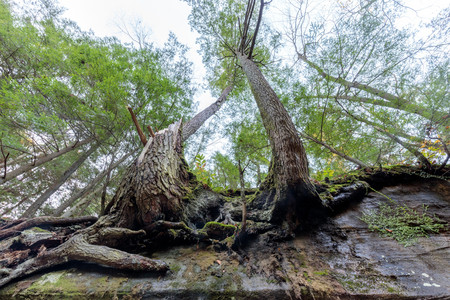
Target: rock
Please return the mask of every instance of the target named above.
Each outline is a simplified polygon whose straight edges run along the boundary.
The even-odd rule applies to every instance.
[[[371,192],[362,201],[351,206],[317,228],[284,242],[275,238],[276,231],[270,231],[270,227],[259,229],[259,224],[250,222],[248,227],[268,232],[260,235],[253,235],[245,249],[240,249],[232,255],[226,251],[215,252],[212,246],[193,245],[176,247],[153,253],[151,257],[166,261],[172,270],[167,276],[144,273],[123,272],[88,264],[76,263],[41,274],[37,274],[7,286],[0,291],[0,299],[34,299],[38,298],[53,299],[67,298],[86,299],[234,299],[426,299],[448,299],[450,295],[450,249],[449,228],[439,234],[433,234],[428,238],[419,238],[417,244],[405,248],[389,237],[381,237],[378,233],[369,231],[367,225],[359,219],[364,212],[378,207],[380,203],[388,201],[382,194]],[[428,205],[428,212],[450,223],[450,209],[449,205],[450,183],[441,180],[429,179],[383,188],[380,192],[398,203],[420,210],[423,204]]]

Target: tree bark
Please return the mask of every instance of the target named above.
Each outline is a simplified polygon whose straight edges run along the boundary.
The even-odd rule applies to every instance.
[[[57,151],[47,155],[43,155],[39,157],[31,164],[25,165],[11,171],[7,173],[4,177],[0,177],[0,185],[16,177],[33,169],[62,155],[72,151],[80,147],[93,141],[93,138],[89,138],[82,141],[77,142],[70,146]]]
[[[0,287],[14,279],[49,267],[72,261],[83,261],[97,263],[120,269],[139,270],[163,272],[169,269],[165,263],[134,254],[127,253],[113,248],[123,248],[129,245],[129,240],[146,236],[150,238],[161,231],[155,232],[155,225],[160,224],[171,225],[163,230],[176,228],[198,239],[207,235],[194,232],[180,221],[189,218],[184,209],[191,200],[183,198],[197,183],[194,176],[188,172],[188,166],[184,159],[182,149],[181,120],[156,133],[154,137],[150,137],[140,155],[128,168],[113,198],[105,209],[105,214],[93,225],[77,232],[66,241],[54,248],[40,252],[37,256],[22,263],[11,271],[7,270],[6,275],[0,279]],[[213,109],[199,122],[195,121],[195,128],[200,127],[203,122],[218,109]],[[190,132],[194,133],[196,129]]]
[[[47,201],[49,197],[55,193],[66,181],[84,162],[91,154],[97,150],[100,145],[101,144],[97,143],[91,146],[91,148],[80,157],[64,172],[62,176],[55,181],[39,198],[35,200],[31,206],[22,214],[22,218],[29,218],[34,216],[39,208]]]
[[[237,53],[238,59],[247,78],[262,118],[263,124],[269,137],[272,153],[272,160],[268,175],[260,189],[267,191],[266,195],[273,204],[271,222],[282,222],[287,221],[290,228],[294,229],[307,218],[308,212],[312,208],[321,207],[321,201],[309,179],[309,174],[307,156],[294,124],[285,108],[255,63],[244,55]]]

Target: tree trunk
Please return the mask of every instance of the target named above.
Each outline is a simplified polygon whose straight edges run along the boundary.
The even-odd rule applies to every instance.
[[[95,152],[100,145],[99,143],[94,145],[86,152],[66,170],[61,177],[56,180],[39,198],[35,200],[31,206],[23,213],[22,218],[29,218],[34,216],[39,208],[47,201],[49,197],[55,193],[66,181],[83,163],[93,152]]]
[[[80,191],[74,194],[68,199],[62,203],[59,207],[54,210],[53,216],[61,216],[62,213],[77,200],[84,197],[92,191],[101,181],[105,176],[129,157],[132,153],[130,152],[122,157],[122,158],[110,166],[105,170],[99,174],[85,187]]]
[[[180,221],[182,214],[182,199],[188,188],[190,179],[187,165],[182,155],[181,122],[178,122],[156,133],[155,137],[150,137],[142,152],[133,164],[128,169],[115,195],[105,210],[106,217],[113,220],[116,227],[122,227],[132,229],[145,227],[159,220]]]
[[[243,55],[238,53],[237,57],[247,78],[262,118],[263,124],[269,137],[272,153],[272,159],[268,175],[260,189],[267,192],[262,196],[268,198],[266,202],[273,203],[270,221],[275,222],[287,221],[290,229],[294,229],[308,218],[309,212],[312,208],[321,207],[321,201],[309,179],[308,163],[304,147],[298,135],[297,130],[285,108],[255,63]]]
[[[215,102],[199,113],[183,126],[182,139],[184,141],[186,140],[200,128],[206,120],[217,112],[225,101],[228,95],[231,91],[233,87],[233,84],[231,84],[225,88],[219,98]]]
[[[354,88],[371,94],[379,97],[387,101],[387,103],[383,103],[382,101],[378,101],[370,102],[376,105],[380,105],[390,107],[419,115],[433,122],[441,123],[445,126],[449,114],[420,106],[410,101],[387,92],[355,81],[352,82],[340,77],[335,77],[327,73],[319,66],[311,61],[304,55],[298,53],[298,57],[318,72],[320,76],[329,81],[335,82],[347,88]],[[346,99],[352,101],[358,100],[358,98],[350,98]],[[359,98],[360,102],[367,102],[362,100],[366,98]]]
[[[92,137],[75,143],[73,145],[47,155],[44,155],[36,158],[36,160],[31,164],[25,165],[15,169],[7,173],[5,177],[0,177],[0,185],[16,177],[33,169],[62,155],[72,151],[80,147],[93,141]]]
[[[181,120],[150,137],[140,155],[128,168],[113,198],[105,209],[105,214],[93,225],[77,232],[57,247],[49,250],[45,249],[36,256],[16,266],[12,271],[6,269],[6,276],[0,278],[0,287],[14,279],[49,267],[75,260],[97,263],[120,269],[153,271],[162,272],[167,271],[168,267],[165,263],[134,254],[127,253],[113,248],[125,248],[129,245],[129,241],[146,236],[151,239],[155,234],[161,236],[162,231],[171,229],[184,232],[183,240],[190,238],[197,240],[208,237],[206,233],[196,232],[186,226],[182,221],[189,218],[191,213],[198,210],[184,206],[190,201],[184,198],[197,183],[192,173],[188,173],[188,167],[183,156],[182,143],[189,135],[182,136]],[[217,109],[208,109],[199,113],[202,117],[194,116],[195,121],[187,124],[195,124],[193,128],[186,131],[192,134],[211,116],[216,112],[232,88],[228,88],[216,102]]]

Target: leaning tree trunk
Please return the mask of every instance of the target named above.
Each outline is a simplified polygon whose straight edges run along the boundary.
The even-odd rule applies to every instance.
[[[116,227],[122,227],[132,229],[145,227],[158,220],[179,221],[182,213],[182,199],[189,185],[188,169],[182,153],[181,122],[178,122],[159,132],[154,137],[150,137],[144,149],[137,159],[129,168],[112,200],[106,209],[104,218],[114,223]]]
[[[105,210],[105,214],[101,217],[91,226],[78,231],[69,237],[62,237],[63,242],[58,246],[50,249],[43,247],[36,256],[16,265],[6,266],[0,276],[0,288],[12,280],[37,271],[71,261],[82,261],[96,263],[120,269],[148,271],[168,271],[168,266],[163,262],[151,259],[140,255],[128,253],[117,248],[124,249],[133,241],[144,238],[150,239],[163,236],[163,230],[172,229],[184,232],[197,240],[201,237],[206,239],[208,234],[196,233],[182,222],[185,215],[185,196],[196,182],[192,174],[188,172],[188,167],[183,156],[182,144],[183,140],[181,120],[150,137],[138,158],[131,164],[123,178],[115,195]],[[203,114],[200,121],[194,116],[195,121],[193,126],[197,128],[220,107],[230,90],[228,87],[214,105],[217,109],[206,109],[209,113]],[[17,226],[6,229],[0,227],[0,239],[16,234],[29,225],[18,222]],[[75,219],[54,218],[43,222],[80,222]],[[41,221],[38,217],[36,221],[32,226],[38,226]],[[189,134],[195,133],[195,129],[189,131]],[[8,249],[14,255],[14,249]]]
[[[255,63],[245,55],[237,54],[238,59],[247,78],[262,118],[263,124],[269,137],[272,153],[272,159],[269,174],[260,189],[266,192],[261,195],[273,206],[270,221],[275,222],[287,221],[290,228],[293,229],[304,223],[313,209],[321,207],[321,201],[309,179],[308,163],[305,150],[294,125],[287,111]]]

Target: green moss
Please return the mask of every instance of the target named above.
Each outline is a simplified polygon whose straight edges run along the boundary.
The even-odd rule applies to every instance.
[[[329,275],[329,271],[328,270],[324,270],[322,271],[318,271],[312,272],[316,275],[321,276],[327,276]]]
[[[236,229],[237,228],[233,225],[229,225],[217,222],[209,222],[204,225],[204,226],[200,231],[200,233],[207,234],[210,238],[220,240],[222,240],[233,235],[235,233]]]
[[[178,264],[173,264],[169,266],[171,271],[174,273],[178,273],[181,269],[181,266]]]
[[[173,229],[169,229],[169,231],[173,238],[176,238],[178,235],[177,231]]]
[[[27,229],[34,232],[47,233],[51,233],[50,231],[43,229],[39,227],[33,227],[29,229]]]

